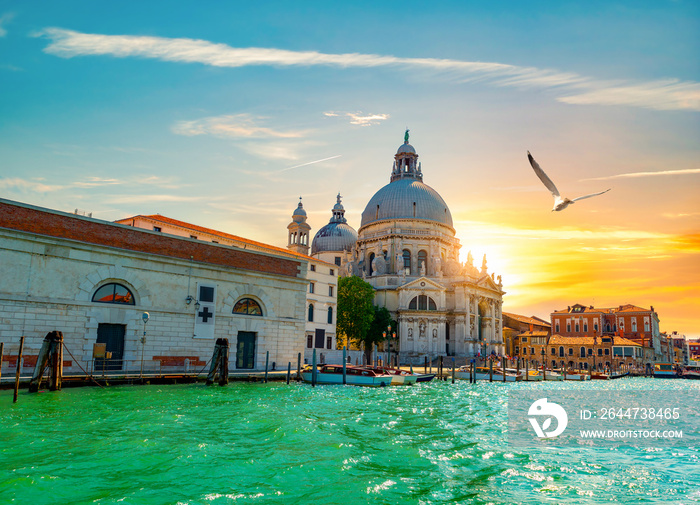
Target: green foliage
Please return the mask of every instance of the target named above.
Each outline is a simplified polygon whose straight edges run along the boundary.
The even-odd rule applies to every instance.
[[[337,311],[336,334],[342,340],[348,343],[352,342],[358,344],[365,342],[374,318],[375,311],[373,303],[374,295],[374,290],[371,285],[355,275],[351,277],[343,277],[338,280]]]

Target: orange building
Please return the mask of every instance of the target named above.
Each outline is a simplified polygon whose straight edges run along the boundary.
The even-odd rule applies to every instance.
[[[661,361],[668,356],[668,348],[664,356],[661,334],[659,330],[659,318],[653,307],[646,309],[630,304],[622,305],[612,308],[597,308],[580,304],[576,304],[564,310],[558,310],[551,313],[551,321],[552,333],[565,337],[623,337],[639,345],[642,350],[643,359],[650,361]]]

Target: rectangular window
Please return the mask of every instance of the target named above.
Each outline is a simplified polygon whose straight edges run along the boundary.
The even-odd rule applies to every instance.
[[[575,331],[578,332],[579,332],[579,325],[578,321],[575,325]]]
[[[334,273],[334,269],[330,269],[330,275],[335,275]]]
[[[584,332],[588,332],[588,326],[587,322],[584,322],[583,326],[583,330]]]
[[[606,356],[610,354],[610,351],[607,347],[604,351],[604,353]]]
[[[202,302],[210,302],[208,303],[214,302],[214,287],[204,286],[199,286],[199,301]]]
[[[598,324],[596,323],[594,323],[594,331],[597,332],[598,330]]]
[[[195,235],[190,235],[190,238],[193,239],[197,239],[197,236]]]
[[[557,321],[555,328],[556,333],[559,333],[560,331],[560,327],[558,322]]]
[[[341,266],[341,257],[335,257],[335,265],[340,266]]]
[[[331,337],[327,337],[326,340],[326,347],[327,349],[331,349],[332,347],[332,339]]]
[[[312,348],[313,344],[313,335],[307,335],[307,348]]]
[[[313,264],[311,264],[310,267],[310,271],[316,271],[316,266]]]
[[[157,232],[161,232],[162,231],[161,227],[158,227],[154,226],[153,229],[153,231]]]
[[[567,332],[571,333],[569,332],[571,332],[571,327],[570,323],[567,323]]]
[[[598,356],[602,356],[603,355],[603,351],[602,349],[598,349]]]
[[[573,348],[569,348],[568,351],[568,353],[570,356],[573,355]]]
[[[330,285],[332,286],[329,286],[329,296],[332,297],[334,296],[334,286]]]
[[[309,287],[309,293],[314,293],[315,287],[314,283],[312,282],[310,282]]]
[[[521,337],[521,341],[523,342],[527,342],[528,340],[528,338],[526,337]]]

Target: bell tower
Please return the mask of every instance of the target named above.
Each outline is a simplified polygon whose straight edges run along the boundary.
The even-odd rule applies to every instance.
[[[309,236],[311,228],[306,222],[307,218],[307,214],[303,207],[302,199],[300,196],[298,206],[294,211],[292,215],[292,221],[288,226],[288,243],[287,248],[295,252],[308,255],[309,249]]]

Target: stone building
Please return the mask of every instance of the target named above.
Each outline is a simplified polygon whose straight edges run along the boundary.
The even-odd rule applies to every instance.
[[[25,336],[25,367],[32,367],[46,333],[55,329],[64,332],[66,374],[92,369],[94,343],[104,343],[113,358],[105,365],[113,370],[134,371],[140,368],[142,355],[145,371],[174,366],[192,371],[200,370],[212,356],[215,338],[228,337],[231,348],[231,371],[264,368],[266,352],[270,352],[270,361],[282,366],[297,360],[297,353],[303,352],[308,286],[306,259],[278,251],[236,247],[195,238],[168,235],[160,231],[98,220],[0,199],[0,262],[3,274],[0,278],[0,341],[5,344],[3,362],[11,364],[21,336]],[[150,316],[146,325],[141,318],[145,311]]]
[[[508,356],[513,356],[532,357],[536,359],[541,349],[547,342],[551,333],[551,327],[550,323],[534,316],[530,317],[511,313],[503,312],[504,341],[506,346],[506,352]]]
[[[403,362],[422,361],[423,357],[441,355],[465,356],[501,354],[505,352],[502,334],[502,297],[504,293],[500,277],[489,274],[485,256],[480,269],[474,266],[471,254],[463,265],[459,260],[460,240],[456,238],[450,210],[438,192],[423,182],[422,166],[406,132],[404,142],[395,154],[389,183],[374,194],[363,211],[358,236],[351,253],[347,253],[342,262],[342,275],[362,276],[376,291],[375,304],[386,307],[398,323],[400,357]]]
[[[338,267],[319,258],[308,256],[309,248],[309,233],[311,229],[307,222],[307,214],[300,199],[296,209],[292,212],[292,221],[288,226],[288,237],[287,248],[282,248],[170,218],[162,215],[139,215],[115,221],[118,223],[167,234],[174,235],[236,247],[243,249],[288,256],[308,263],[306,275],[308,282],[305,310],[306,321],[304,334],[305,352],[305,360],[310,360],[311,349],[316,348],[322,352],[335,349],[336,345],[335,323],[337,315],[337,289]]]

